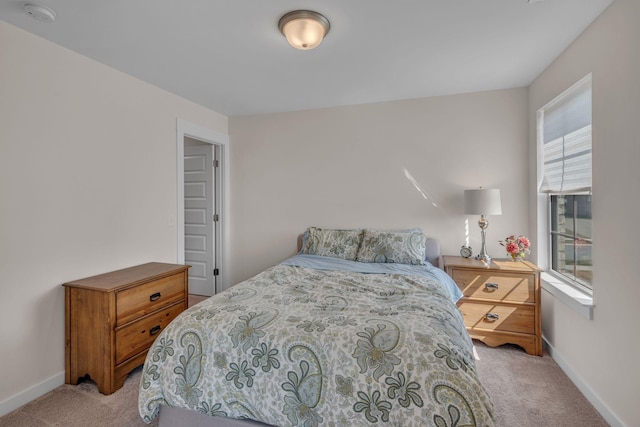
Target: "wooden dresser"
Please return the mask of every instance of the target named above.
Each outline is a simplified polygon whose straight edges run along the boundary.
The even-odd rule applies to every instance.
[[[492,260],[488,265],[481,261],[454,256],[443,256],[444,270],[452,277],[464,295],[457,304],[463,315],[466,327],[471,337],[479,340],[490,346],[496,346],[507,343],[518,344],[529,354],[542,356],[540,293],[540,269],[529,261],[516,262],[508,260]]]
[[[147,352],[160,331],[188,306],[188,266],[162,263],[148,263],[62,284],[65,288],[66,320],[66,342],[65,353],[66,373],[65,380],[67,384],[78,384],[78,379],[88,374],[96,383],[100,392],[104,394],[111,394],[122,386],[127,375],[135,368],[144,363]]]

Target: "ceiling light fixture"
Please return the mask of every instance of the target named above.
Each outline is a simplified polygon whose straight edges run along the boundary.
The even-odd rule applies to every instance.
[[[278,25],[281,32],[286,38],[290,45],[297,49],[304,50],[309,50],[318,46],[322,41],[330,29],[330,24],[327,18],[317,12],[306,10],[296,10],[288,13],[281,17]]]
[[[25,13],[35,19],[42,22],[52,22],[56,20],[56,14],[53,10],[39,4],[31,3],[25,3],[24,8]]]

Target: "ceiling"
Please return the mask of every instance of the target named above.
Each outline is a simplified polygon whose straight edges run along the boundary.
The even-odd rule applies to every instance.
[[[133,76],[228,116],[246,115],[301,110],[528,86],[613,0],[482,0],[41,0],[32,1],[52,8],[58,14],[54,23],[39,22],[23,12],[24,1],[5,0],[0,3],[0,19]],[[330,32],[319,47],[310,51],[299,51],[289,46],[277,27],[279,17],[295,9],[310,9],[323,13],[331,23]]]

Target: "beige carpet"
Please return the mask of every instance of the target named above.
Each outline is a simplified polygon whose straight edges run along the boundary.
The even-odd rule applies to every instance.
[[[497,427],[599,427],[608,425],[549,356],[546,352],[544,357],[529,356],[516,346],[504,346],[493,349],[476,342],[478,358],[477,365],[481,379],[494,403]],[[88,381],[75,386],[63,385],[0,419],[0,427],[58,426],[63,427],[113,427],[146,426],[139,417],[137,410],[137,392],[141,371],[139,367],[130,375],[122,388],[112,395],[106,396],[99,393],[94,383]]]
[[[496,426],[503,427],[597,427],[609,425],[569,379],[546,351],[543,357],[530,356],[517,346],[505,345],[495,348],[491,348],[474,341],[479,359],[476,363],[481,381],[492,398],[496,422]]]
[[[122,388],[110,395],[104,395],[98,392],[97,387],[93,381],[86,381],[75,386],[66,384],[61,386],[0,419],[0,427],[34,427],[38,426],[75,427],[114,427],[147,426],[138,415],[137,402],[138,388],[142,367],[138,367],[130,374]],[[158,426],[156,422],[152,425]]]

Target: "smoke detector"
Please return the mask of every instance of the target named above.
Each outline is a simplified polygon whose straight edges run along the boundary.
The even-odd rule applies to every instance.
[[[26,3],[24,6],[24,11],[30,16],[42,22],[52,22],[55,20],[56,14],[53,10],[45,6],[32,3]]]

